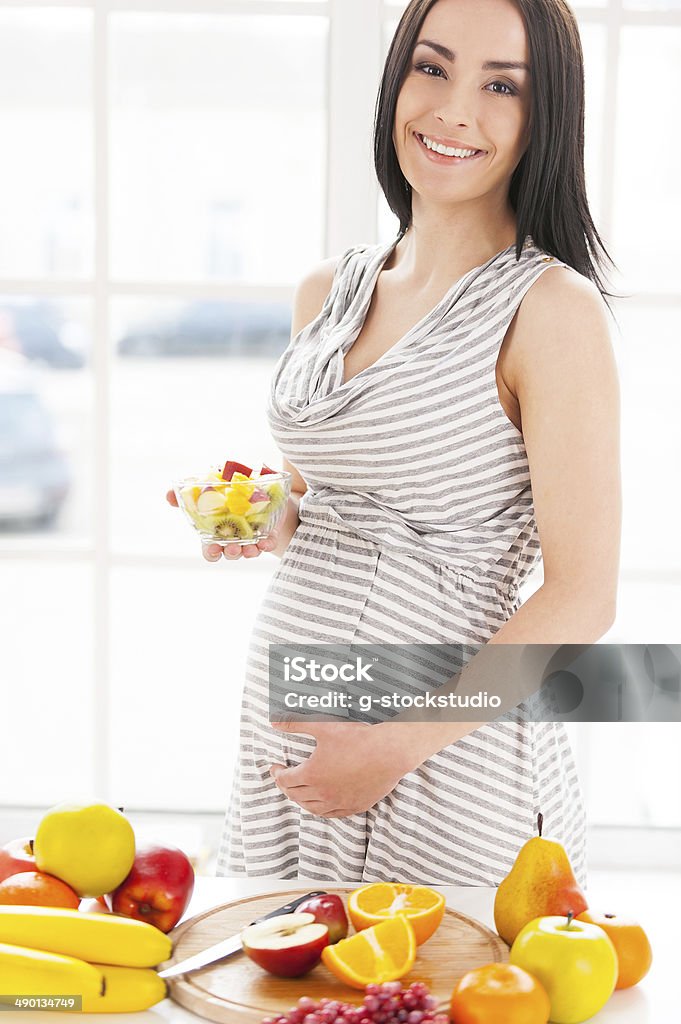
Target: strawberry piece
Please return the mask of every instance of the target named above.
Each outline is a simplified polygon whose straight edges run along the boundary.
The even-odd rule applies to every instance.
[[[227,461],[222,471],[223,480],[230,481],[235,472],[240,472],[249,477],[252,471],[249,467],[234,461]]]

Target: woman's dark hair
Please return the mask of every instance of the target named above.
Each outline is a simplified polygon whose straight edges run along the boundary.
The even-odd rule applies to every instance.
[[[594,225],[587,201],[584,167],[584,75],[582,50],[577,21],[566,0],[512,0],[523,16],[528,40],[532,88],[529,145],[512,176],[509,196],[517,221],[516,258],[520,255],[525,239],[530,234],[539,248],[564,262],[594,282],[602,296],[614,297],[601,276],[606,262],[615,267]],[[411,188],[399,165],[392,138],[398,96],[410,66],[413,51],[424,19],[439,0],[411,0],[399,23],[387,57],[377,99],[374,123],[374,159],[378,180],[391,210],[400,220],[400,238],[412,222]]]

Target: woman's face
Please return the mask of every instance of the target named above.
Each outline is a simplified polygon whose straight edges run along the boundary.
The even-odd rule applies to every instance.
[[[492,62],[530,65],[524,20],[511,0],[438,0],[421,26],[396,107],[393,140],[401,169],[416,197],[441,204],[454,203],[496,193],[505,203],[512,174],[528,145],[531,96],[529,69],[485,66]],[[481,151],[472,156],[441,154],[428,148],[425,140],[452,148]]]

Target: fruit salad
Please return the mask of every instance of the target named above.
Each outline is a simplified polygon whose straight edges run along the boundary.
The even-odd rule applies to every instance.
[[[175,484],[174,488],[178,503],[204,542],[225,545],[234,543],[242,545],[255,543],[269,534],[278,524],[285,508],[290,491],[291,477],[289,473],[275,471],[265,465],[258,471],[229,459],[222,468],[211,468],[203,477],[189,477]]]

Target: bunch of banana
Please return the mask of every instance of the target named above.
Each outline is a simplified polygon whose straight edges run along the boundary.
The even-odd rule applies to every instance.
[[[60,908],[0,905],[0,995],[81,995],[83,1012],[130,1012],[149,1008],[167,995],[167,984],[151,968],[168,959],[172,950],[171,938],[152,925],[134,919]]]

